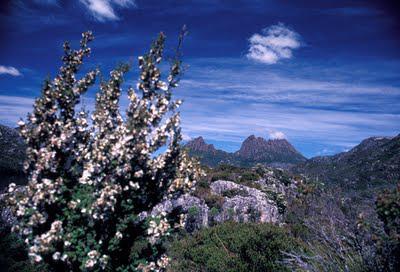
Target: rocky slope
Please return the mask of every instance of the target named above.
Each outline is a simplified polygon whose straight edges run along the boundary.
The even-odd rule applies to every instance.
[[[198,229],[231,220],[238,222],[261,222],[280,223],[287,204],[287,198],[294,192],[296,187],[303,180],[295,179],[292,176],[283,178],[281,170],[268,168],[264,168],[262,178],[242,184],[238,181],[218,180],[207,183],[203,182],[197,185],[196,191],[192,194],[186,194],[177,199],[165,201],[154,208],[149,214],[145,213],[140,216],[144,218],[151,214],[155,215],[163,211],[169,211],[178,210],[186,214],[186,222],[185,226],[187,231],[191,232]]]
[[[364,140],[358,145],[349,151],[330,156],[314,157],[303,163],[297,165],[290,170],[297,174],[303,174],[314,179],[325,182],[329,184],[338,184],[352,188],[360,188],[373,187],[386,182],[395,183],[400,180],[400,135],[392,138],[388,137],[372,137]]]
[[[275,165],[282,166],[296,163],[303,162],[307,159],[299,153],[287,140],[283,139],[269,140],[251,135],[243,142],[240,149],[234,153],[230,153],[217,149],[212,145],[205,143],[204,139],[201,137],[196,138],[188,142],[185,146],[188,150],[190,155],[198,157],[203,164],[213,167],[219,164],[223,164],[225,163],[240,166],[253,166],[258,163],[269,165]]]
[[[25,157],[25,151],[26,147],[24,142],[16,129],[11,128],[1,125],[0,126],[0,177],[1,175],[0,184],[0,189],[4,188],[9,182],[22,183],[25,181],[25,176],[23,172],[23,164]]]

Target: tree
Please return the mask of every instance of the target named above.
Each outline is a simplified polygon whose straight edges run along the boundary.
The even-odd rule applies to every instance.
[[[191,189],[200,174],[198,164],[190,159],[181,148],[180,116],[176,110],[182,101],[172,99],[172,90],[177,87],[181,73],[180,47],[186,30],[182,29],[175,56],[172,60],[167,81],[162,80],[159,65],[163,56],[165,35],[160,33],[149,52],[139,58],[140,78],[136,89],[129,87],[129,103],[125,117],[120,113],[119,102],[124,75],[130,69],[129,65],[121,65],[111,72],[109,80],[101,82],[90,124],[88,112],[81,110],[76,112],[81,96],[94,84],[99,71],[94,69],[77,81],[76,77],[85,57],[90,54],[89,42],[93,40],[92,32],[83,33],[79,50],[72,50],[68,42],[64,44],[63,64],[54,80],[45,81],[41,96],[34,102],[33,113],[29,114],[26,122],[19,121],[20,132],[27,144],[27,157],[24,167],[29,176],[28,185],[18,189],[14,183],[8,187],[7,203],[17,218],[17,223],[12,229],[22,237],[29,248],[29,256],[32,261],[38,263],[44,262],[57,271],[95,271],[162,270],[168,263],[168,257],[164,255],[161,243],[164,237],[175,227],[183,226],[183,215],[178,213],[170,214],[163,212],[154,216],[148,215],[156,205],[169,198],[175,198]],[[166,151],[160,152],[160,147],[166,147]]]

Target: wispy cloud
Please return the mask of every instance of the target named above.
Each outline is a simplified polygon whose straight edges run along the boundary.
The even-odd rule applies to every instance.
[[[277,63],[281,59],[288,59],[292,57],[292,51],[300,47],[301,45],[300,39],[300,35],[287,27],[284,24],[280,23],[279,24],[271,26],[262,30],[262,34],[253,34],[249,40],[250,44],[249,50],[247,54],[248,58],[255,61],[267,64],[273,64]]]
[[[11,127],[16,127],[17,122],[20,118],[24,118],[28,112],[32,110],[32,107],[34,100],[33,98],[29,98],[16,96],[12,96],[0,95],[0,123],[7,125]]]
[[[20,76],[22,75],[19,70],[14,67],[10,66],[6,66],[0,65],[0,75],[3,74],[7,74],[13,76]]]
[[[136,3],[132,0],[80,0],[91,13],[96,20],[101,21],[107,21],[118,20],[119,18],[117,14],[116,15],[115,7],[120,8],[127,8],[134,7]]]

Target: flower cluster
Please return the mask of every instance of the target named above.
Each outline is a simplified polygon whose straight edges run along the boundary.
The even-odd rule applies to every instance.
[[[160,237],[165,235],[168,234],[171,227],[166,217],[166,213],[162,212],[160,216],[153,218],[149,221],[149,225],[147,231],[149,241],[153,244],[157,242],[157,241]]]
[[[78,50],[72,50],[68,42],[64,44],[63,64],[54,80],[45,82],[41,95],[34,103],[33,111],[25,121],[19,121],[20,131],[27,144],[27,158],[24,167],[29,176],[28,185],[18,189],[15,184],[10,184],[6,198],[9,206],[17,218],[17,222],[13,230],[23,237],[29,248],[29,255],[34,262],[45,262],[58,271],[101,271],[105,270],[122,271],[135,267],[139,270],[164,270],[169,260],[160,246],[163,239],[175,226],[182,226],[182,215],[164,213],[147,219],[140,217],[144,213],[149,214],[156,205],[169,198],[174,198],[191,190],[200,173],[199,165],[188,157],[181,147],[180,117],[177,110],[182,101],[172,99],[172,89],[178,86],[181,70],[179,50],[184,33],[180,35],[177,53],[173,60],[167,78],[163,81],[159,65],[163,56],[165,36],[162,32],[146,55],[139,57],[139,81],[135,89],[130,87],[128,91],[129,105],[125,114],[121,114],[119,104],[124,76],[129,69],[130,65],[121,65],[111,72],[108,81],[102,81],[96,97],[95,111],[90,115],[84,110],[76,111],[82,95],[94,84],[99,70],[90,71],[80,79],[75,79],[84,59],[90,52],[88,44],[93,38],[92,32],[85,32]],[[129,247],[146,240],[149,246],[131,256]],[[158,151],[165,146],[166,152]]]

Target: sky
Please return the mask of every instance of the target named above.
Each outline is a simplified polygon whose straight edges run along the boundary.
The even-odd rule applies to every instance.
[[[111,69],[121,62],[128,62],[136,65],[138,56],[144,54],[161,30],[167,35],[166,57],[172,56],[180,29],[184,24],[189,29],[182,49],[185,74],[174,96],[184,100],[181,110],[182,126],[185,141],[200,135],[218,148],[229,151],[238,150],[243,140],[252,134],[266,138],[285,138],[307,157],[329,155],[348,150],[367,137],[376,136],[394,136],[400,134],[400,5],[393,1],[341,1],[199,0],[67,0],[2,0],[0,10],[0,124],[13,126],[31,110],[33,99],[39,95],[45,77],[54,77],[61,63],[62,43],[66,40],[77,46],[82,32],[92,30],[96,38],[91,44],[92,54],[81,71],[86,71],[99,66],[105,78]],[[134,86],[138,76],[136,67],[126,77],[126,86]],[[88,108],[92,108],[96,89],[85,94],[84,103]],[[128,105],[126,97],[120,107]]]

